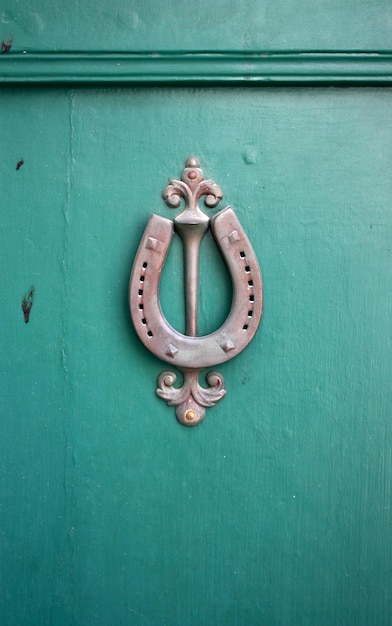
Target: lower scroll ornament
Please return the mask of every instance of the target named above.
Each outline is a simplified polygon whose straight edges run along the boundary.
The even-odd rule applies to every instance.
[[[223,195],[217,184],[210,180],[205,180],[198,160],[194,156],[187,159],[180,180],[171,180],[162,195],[168,205],[174,208],[180,207],[181,199],[185,200],[185,209],[172,221],[154,214],[150,218],[135,258],[129,286],[129,301],[132,320],[139,338],[148,349],[162,360],[175,366],[183,373],[184,381],[182,387],[175,387],[176,375],[173,371],[163,371],[158,380],[157,394],[171,406],[175,406],[177,419],[184,425],[195,426],[205,417],[205,407],[211,407],[225,395],[223,375],[213,370],[206,375],[207,388],[201,386],[198,379],[201,369],[213,367],[234,357],[245,348],[254,336],[261,320],[263,303],[262,280],[257,260],[251,245],[232,208],[228,206],[210,218],[198,207],[198,200],[205,195],[204,204],[211,209],[218,205]],[[209,228],[225,261],[232,280],[233,290],[232,307],[227,318],[220,328],[208,335],[197,336],[197,318],[200,242]],[[184,253],[186,321],[186,333],[182,334],[173,328],[164,317],[159,303],[159,281],[174,231],[182,238]]]

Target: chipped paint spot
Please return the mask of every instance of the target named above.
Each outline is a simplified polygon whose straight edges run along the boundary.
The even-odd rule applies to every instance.
[[[24,297],[22,303],[22,309],[24,316],[24,320],[26,324],[29,322],[30,315],[31,309],[33,305],[35,290],[34,286],[31,286],[31,287],[29,291]]]
[[[16,170],[19,170],[24,163],[24,160],[22,159],[18,161],[16,166]]]
[[[13,43],[12,37],[10,37],[6,40],[3,40],[1,43],[1,51],[2,53],[6,53],[10,51],[12,47],[12,41]]]

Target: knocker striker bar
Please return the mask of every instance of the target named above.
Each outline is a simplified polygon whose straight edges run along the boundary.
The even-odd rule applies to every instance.
[[[175,387],[176,375],[173,371],[163,371],[158,380],[157,394],[170,405],[175,406],[177,419],[186,426],[195,426],[205,417],[205,407],[211,407],[226,394],[223,377],[220,373],[211,370],[206,377],[208,388],[200,386],[198,379],[201,370],[225,362],[240,353],[253,338],[261,320],[263,301],[262,280],[257,260],[251,245],[232,208],[228,206],[209,219],[197,204],[202,196],[208,208],[215,208],[223,197],[221,189],[211,180],[205,180],[197,157],[188,157],[180,180],[171,180],[162,193],[163,199],[171,208],[178,208],[183,198],[186,208],[175,217],[174,221],[152,214],[145,230],[135,258],[129,285],[129,301],[131,315],[135,329],[142,343],[154,354],[162,360],[176,367],[183,373],[184,381],[182,387]],[[231,276],[233,288],[232,305],[227,318],[220,328],[208,335],[197,336],[197,318],[200,242],[210,227]],[[159,299],[159,281],[174,231],[181,237],[184,249],[186,326],[185,334],[180,333],[169,324],[162,312]]]

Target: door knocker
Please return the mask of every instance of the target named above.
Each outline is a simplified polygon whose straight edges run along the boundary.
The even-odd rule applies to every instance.
[[[169,207],[176,208],[185,200],[185,210],[175,217],[174,221],[152,214],[146,228],[136,255],[130,279],[129,292],[130,311],[135,329],[141,341],[151,352],[162,360],[175,366],[183,373],[184,381],[181,387],[175,387],[176,375],[173,371],[163,371],[159,377],[156,393],[170,405],[176,406],[176,415],[179,422],[187,426],[196,426],[205,416],[205,407],[211,407],[226,394],[223,377],[220,373],[211,370],[206,377],[208,388],[200,386],[198,379],[201,370],[225,362],[240,353],[253,338],[261,320],[263,300],[262,281],[259,266],[253,249],[232,208],[228,206],[209,219],[199,208],[198,201],[203,195],[205,205],[209,208],[215,208],[223,197],[221,189],[211,180],[205,180],[198,159],[191,157],[187,160],[180,180],[171,180],[161,195]],[[201,240],[210,227],[232,279],[233,292],[231,308],[227,318],[220,328],[208,335],[197,336],[197,315],[199,272],[199,251]],[[159,299],[159,281],[174,231],[181,237],[184,249],[186,334],[180,333],[169,324],[162,312]]]

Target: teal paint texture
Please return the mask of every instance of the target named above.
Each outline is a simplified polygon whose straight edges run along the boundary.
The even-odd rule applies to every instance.
[[[258,50],[263,51],[279,50],[294,51],[383,51],[391,49],[391,32],[392,8],[389,0],[347,0],[343,3],[339,0],[300,0],[283,0],[276,2],[269,0],[221,0],[215,3],[203,0],[189,6],[181,5],[175,0],[166,0],[164,8],[157,3],[149,3],[136,0],[100,0],[99,5],[91,0],[70,0],[66,3],[55,5],[49,0],[3,0],[1,19],[1,38],[7,43],[12,40],[12,51],[44,51],[165,51],[169,50],[190,51]]]
[[[200,2],[187,9],[172,0],[163,9],[138,2],[69,2],[58,8],[47,2],[5,1],[0,18],[0,38],[10,49],[0,56],[0,82],[36,83],[1,89],[0,227],[2,280],[0,325],[1,357],[0,450],[0,613],[3,626],[200,626],[384,626],[389,623],[392,589],[391,481],[392,465],[391,385],[392,299],[391,268],[392,125],[390,89],[370,86],[391,81],[391,6],[387,0],[346,2]],[[133,332],[127,305],[127,286],[133,258],[150,212],[173,218],[160,196],[169,178],[178,176],[188,155],[198,155],[205,173],[220,185],[252,241],[264,275],[265,303],[262,325],[250,347],[221,368],[229,393],[195,430],[177,424],[173,410],[155,396],[156,376],[166,367],[145,350]],[[211,239],[204,240],[201,262],[200,332],[209,333],[226,318],[231,296],[230,279]],[[181,245],[175,239],[162,275],[161,298],[164,315],[180,330],[184,325]],[[357,88],[315,87],[340,83]]]
[[[0,321],[1,341],[1,616],[4,625],[236,625],[380,626],[389,623],[391,596],[391,329],[392,307],[391,270],[392,217],[390,212],[392,143],[391,92],[387,89],[260,88],[162,89],[20,89],[1,91],[1,173],[2,309]],[[150,213],[173,217],[159,196],[169,177],[179,176],[185,157],[197,153],[206,174],[220,185],[251,239],[262,268],[265,288],[265,308],[261,328],[249,348],[222,368],[229,393],[195,430],[177,424],[172,410],[155,396],[155,380],[163,365],[144,349],[133,332],[127,307],[127,282],[138,243]],[[205,241],[201,271],[201,326],[208,332],[225,316],[230,302],[230,284],[212,243]],[[175,241],[162,280],[162,303],[168,318],[179,327],[183,322],[181,247]],[[25,324],[21,302],[33,283],[36,293],[29,323]]]

